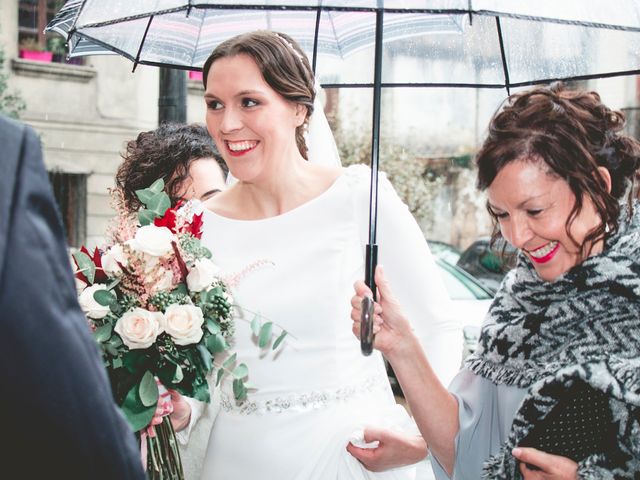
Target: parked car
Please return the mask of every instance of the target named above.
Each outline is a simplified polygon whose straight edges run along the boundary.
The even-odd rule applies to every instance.
[[[448,263],[452,265],[456,265],[462,253],[462,251],[456,247],[450,244],[444,242],[433,240],[428,240],[427,242],[431,252],[436,258],[441,259]]]
[[[475,350],[481,326],[493,298],[493,293],[471,275],[456,265],[452,265],[436,256],[436,263],[440,268],[440,272],[446,289],[452,301],[454,317],[461,321],[463,334],[463,359]]]
[[[504,276],[515,264],[517,250],[503,240],[498,242],[491,248],[489,237],[481,237],[470,245],[467,249],[462,252],[456,262],[456,265],[460,267],[470,274],[488,290],[494,294],[498,289]]]

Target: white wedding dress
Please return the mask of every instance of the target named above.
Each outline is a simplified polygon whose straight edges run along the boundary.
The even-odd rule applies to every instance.
[[[345,450],[353,434],[367,425],[390,427],[418,433],[403,407],[396,404],[389,386],[382,356],[377,352],[366,358],[360,352],[359,342],[351,333],[350,304],[354,281],[364,277],[364,250],[368,229],[369,168],[359,165],[346,168],[333,185],[318,197],[280,216],[247,222],[226,218],[206,210],[204,214],[203,244],[211,250],[214,261],[230,281],[238,316],[232,350],[249,369],[249,382],[256,388],[240,406],[234,401],[230,381],[222,381],[221,409],[210,435],[202,476],[204,480],[251,480],[415,479],[415,467],[398,468],[382,473],[370,473]],[[422,234],[410,213],[382,173],[379,197],[379,260],[423,342],[429,358],[441,379],[447,384],[460,367],[462,341],[457,319],[449,318],[448,297]],[[257,311],[262,322],[274,321],[274,339],[283,327],[289,333],[279,350],[259,349],[249,326]]]

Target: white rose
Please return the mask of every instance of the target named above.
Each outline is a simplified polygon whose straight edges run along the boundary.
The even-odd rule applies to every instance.
[[[101,290],[107,290],[106,286],[102,284],[94,284],[84,289],[80,295],[78,300],[81,308],[87,317],[94,319],[103,319],[110,311],[110,307],[101,305],[94,299],[94,292]]]
[[[121,266],[126,267],[127,265],[127,260],[121,244],[115,244],[101,257],[102,267],[105,273],[109,276],[119,276],[122,272]]]
[[[201,259],[196,261],[193,267],[190,269],[186,279],[188,288],[191,291],[196,292],[200,292],[210,286],[215,279],[220,269],[210,260],[206,258]]]
[[[74,277],[77,295],[80,295],[87,286],[87,283],[80,279],[76,277]]]
[[[163,256],[172,250],[172,241],[175,239],[172,233],[167,227],[158,227],[154,225],[148,225],[139,228],[136,233],[134,239],[130,240],[129,244],[133,250],[140,252],[146,253],[155,257]]]
[[[203,333],[202,326],[204,322],[203,313],[199,307],[192,305],[186,305],[172,304],[166,310],[164,316],[164,328],[167,334],[171,336],[176,344],[181,345],[187,345],[197,343],[201,340]]]
[[[140,308],[134,308],[123,315],[117,322],[114,329],[120,336],[126,346],[130,349],[144,349],[150,347],[155,341],[157,337],[163,330],[163,314],[159,312],[153,312]]]

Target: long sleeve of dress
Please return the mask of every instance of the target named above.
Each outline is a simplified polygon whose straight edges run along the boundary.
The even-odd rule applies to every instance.
[[[481,478],[483,465],[493,452],[494,454],[508,437],[515,414],[527,390],[512,386],[496,385],[464,368],[456,376],[449,387],[450,392],[455,396],[458,402],[458,414],[460,428],[455,440],[455,457],[453,479]],[[444,480],[449,478],[435,458],[432,463],[437,480]]]
[[[379,246],[378,263],[382,265],[393,289],[420,339],[423,347],[431,364],[442,383],[447,386],[459,370],[461,365],[463,344],[460,319],[452,317],[449,297],[423,234],[408,208],[399,197],[384,173],[379,174],[379,184],[377,242]],[[356,198],[356,212],[363,246],[368,243],[369,221],[369,184],[370,168],[362,166],[358,168],[351,167],[354,172],[354,185],[358,190]]]

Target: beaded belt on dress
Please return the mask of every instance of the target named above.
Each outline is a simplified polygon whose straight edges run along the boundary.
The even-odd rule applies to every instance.
[[[243,415],[259,415],[289,412],[301,412],[326,408],[334,404],[347,401],[352,398],[361,394],[389,388],[388,380],[384,376],[376,375],[368,378],[360,384],[336,389],[321,390],[275,397],[270,399],[253,401],[249,399],[238,402],[226,393],[221,392],[221,406],[222,410]]]

